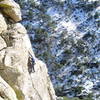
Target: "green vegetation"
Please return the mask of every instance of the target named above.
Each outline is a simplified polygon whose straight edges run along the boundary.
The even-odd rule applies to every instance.
[[[32,10],[30,10],[28,11],[29,19],[32,19],[34,14]]]
[[[65,65],[67,62],[67,60],[66,59],[62,59],[60,62],[61,65]],[[61,68],[60,66],[59,68]]]
[[[35,7],[35,3],[34,0],[29,0],[29,4],[30,3],[32,7]]]
[[[72,51],[70,49],[66,49],[64,52],[64,54],[70,55],[71,53],[72,55]]]
[[[63,64],[59,64],[58,62],[54,62],[54,66],[55,70],[59,69],[63,67],[65,63]]]
[[[24,4],[25,0],[19,0],[17,1],[21,8],[25,7],[24,6]]]
[[[84,44],[86,43],[82,40],[78,40],[77,43],[76,45],[75,43],[75,48],[76,48],[78,53],[81,54],[87,54],[88,52],[87,48],[87,44]]]
[[[35,34],[36,32],[35,37],[35,41],[38,42],[44,41],[48,36],[48,34],[45,29],[39,28],[35,30]]]
[[[95,8],[97,7],[98,3],[97,1],[89,3],[88,4],[86,0],[84,3],[84,5],[82,5],[82,6],[86,12],[91,11]]]
[[[37,14],[39,15],[39,17],[43,19],[43,21],[47,22],[52,19],[51,18],[49,15],[42,13]]]
[[[81,99],[74,97],[76,98],[71,98],[63,97],[63,100],[81,100]]]
[[[30,23],[26,25],[26,29],[28,30],[32,30],[32,25]]]
[[[56,27],[55,22],[51,21],[51,18],[49,22],[48,20],[47,27],[49,27],[49,28],[54,30]]]
[[[95,19],[99,18],[100,15],[97,11],[94,16]]]
[[[84,97],[83,99],[77,98],[79,97],[69,98],[64,96],[63,99],[64,100],[94,100],[90,97]]]

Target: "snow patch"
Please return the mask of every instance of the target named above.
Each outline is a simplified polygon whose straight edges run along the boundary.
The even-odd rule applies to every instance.
[[[47,13],[45,13],[52,17],[59,17],[59,13],[57,12],[55,8],[51,7],[49,9],[48,7]]]
[[[79,3],[79,1],[77,0],[72,0],[72,3],[75,4]]]
[[[88,82],[87,80],[83,86],[84,87],[86,92],[88,93],[92,93],[91,92],[90,90],[93,88],[93,82],[92,82],[88,80]],[[83,89],[83,91],[84,91],[84,90]]]
[[[63,21],[59,23],[65,28],[67,28],[68,31],[76,30],[77,27],[76,26],[72,21],[66,22],[67,21]]]
[[[93,2],[98,1],[100,0],[88,0],[88,2]]]

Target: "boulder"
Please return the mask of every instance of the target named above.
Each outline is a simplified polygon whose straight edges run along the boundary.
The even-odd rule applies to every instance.
[[[22,20],[21,15],[20,7],[17,3],[12,0],[4,0],[0,2],[0,7],[3,8],[3,12],[8,16],[14,20],[16,22]]]

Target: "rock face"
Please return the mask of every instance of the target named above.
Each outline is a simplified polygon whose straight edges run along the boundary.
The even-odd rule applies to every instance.
[[[2,14],[0,12],[0,34],[3,30],[4,32],[7,28],[7,25],[4,18]]]
[[[55,92],[54,92],[52,84],[48,75],[48,72],[45,64],[41,61],[36,58],[32,50],[30,41],[28,37],[26,29],[19,23],[15,23],[10,20],[16,21],[14,22],[21,20],[21,14],[20,9],[18,4],[11,0],[1,0],[0,2],[1,11],[3,12],[1,13],[0,14],[0,100],[56,100]],[[4,17],[6,13],[6,17],[4,19],[3,15]],[[10,17],[11,19],[11,20],[7,19]],[[3,9],[2,11],[1,9]],[[6,22],[5,20],[6,18]]]

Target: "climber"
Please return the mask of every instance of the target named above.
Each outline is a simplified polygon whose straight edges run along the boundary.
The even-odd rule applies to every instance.
[[[28,69],[29,73],[32,73],[36,71],[34,69],[35,61],[32,55],[30,54],[32,53],[29,53],[28,64]]]

